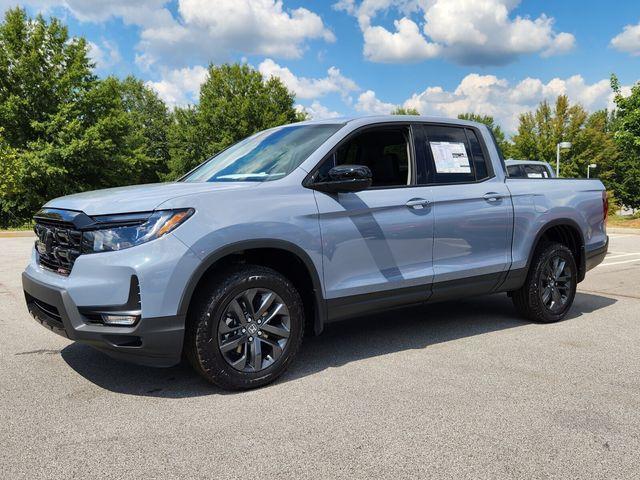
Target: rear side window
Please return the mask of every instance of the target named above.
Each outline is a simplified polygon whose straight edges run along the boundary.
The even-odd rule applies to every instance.
[[[474,130],[468,128],[433,125],[424,125],[427,161],[429,183],[436,184],[467,183],[483,180],[490,176],[486,156],[479,139]]]

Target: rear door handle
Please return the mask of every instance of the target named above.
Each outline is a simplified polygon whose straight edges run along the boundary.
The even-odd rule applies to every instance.
[[[405,205],[410,208],[418,209],[422,209],[425,207],[430,205],[431,201],[427,199],[419,198],[414,198],[407,201]]]
[[[486,201],[491,202],[496,202],[501,199],[504,198],[504,195],[496,192],[488,192],[490,193],[486,193],[483,197]]]

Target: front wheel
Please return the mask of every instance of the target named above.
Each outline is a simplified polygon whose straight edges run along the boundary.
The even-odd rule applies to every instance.
[[[524,285],[518,290],[513,292],[512,298],[516,308],[521,315],[535,322],[544,323],[550,323],[558,321],[565,317],[572,305],[575,296],[577,284],[577,272],[576,263],[572,253],[565,245],[558,243],[546,243],[537,248]]]
[[[293,359],[302,341],[304,330],[304,311],[300,295],[288,279],[272,269],[254,265],[238,265],[220,274],[208,282],[201,291],[188,320],[185,344],[187,357],[198,372],[208,380],[226,389],[246,389],[260,387],[273,381],[284,372]]]

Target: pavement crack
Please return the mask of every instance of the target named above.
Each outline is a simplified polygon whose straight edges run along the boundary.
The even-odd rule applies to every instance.
[[[40,350],[36,350],[21,352],[15,353],[16,356],[23,355],[56,355],[62,352],[60,351],[62,350],[46,349],[38,349]]]

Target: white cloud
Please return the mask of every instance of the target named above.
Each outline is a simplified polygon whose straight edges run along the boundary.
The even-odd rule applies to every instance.
[[[342,75],[337,67],[330,67],[327,72],[327,76],[322,78],[314,78],[298,77],[292,73],[289,68],[281,66],[271,59],[267,58],[258,66],[258,70],[267,78],[274,76],[279,78],[288,88],[294,92],[299,99],[312,99],[320,97],[330,93],[339,93],[344,97],[350,92],[360,89],[353,80]]]
[[[162,79],[156,82],[148,81],[147,85],[155,90],[162,99],[170,106],[183,106],[190,103],[194,103],[202,84],[207,79],[208,71],[204,66],[194,66],[196,67],[178,69],[167,71],[162,75]]]
[[[317,101],[315,101],[309,106],[304,106],[299,104],[295,107],[297,111],[301,111],[307,113],[311,119],[324,119],[340,117],[341,115],[338,111],[333,111],[321,104]]]
[[[370,114],[377,114],[381,115],[388,114],[398,106],[394,104],[383,102],[377,98],[375,92],[371,90],[367,90],[360,95],[355,105],[355,109],[360,112]]]
[[[253,54],[287,58],[298,58],[302,56],[309,40],[335,41],[335,36],[325,25],[319,15],[305,8],[286,9],[282,0],[181,0],[177,0],[177,16],[167,8],[169,0],[62,0],[26,0],[27,4],[46,9],[54,6],[67,8],[78,20],[85,22],[102,22],[112,18],[120,18],[127,24],[140,27],[140,39],[137,56],[139,64],[148,68],[160,59],[167,65],[175,67],[201,63],[203,64],[231,59],[234,54]]]
[[[561,55],[570,52],[575,46],[575,37],[571,34],[564,32],[559,32],[553,39],[552,43],[546,50],[542,51],[541,56],[544,57],[548,57],[556,55]]]
[[[90,41],[88,43],[88,52],[89,56],[99,70],[106,70],[118,64],[122,59],[117,45],[107,40],[103,40],[100,45]]]
[[[287,58],[298,58],[302,56],[307,40],[319,39],[329,42],[336,40],[334,34],[327,28],[319,15],[304,8],[285,10],[282,0],[216,0],[214,9],[208,0],[179,0],[178,9],[180,19],[175,19],[168,25],[153,26],[142,30],[139,48],[150,58],[162,58],[178,65],[182,61],[194,61],[205,62],[229,59],[232,53],[257,54]]]
[[[519,55],[537,53],[546,56],[566,53],[574,47],[576,37],[566,32],[557,32],[553,29],[554,19],[543,14],[534,19],[518,16],[512,17],[511,13],[518,4],[519,0],[363,0],[357,4],[354,0],[341,0],[333,6],[355,16],[363,33],[364,41],[364,55],[369,60],[383,62],[407,62],[418,61],[440,56],[451,59],[461,64],[477,65],[503,64],[514,60]],[[396,10],[403,16],[394,23],[394,31],[372,23],[381,11]],[[412,18],[420,15],[423,21],[422,30]]]
[[[611,101],[612,95],[608,80],[604,80],[589,84],[578,74],[565,79],[555,78],[546,83],[536,78],[527,78],[512,86],[507,80],[491,75],[482,75],[474,73],[464,77],[457,87],[451,91],[435,86],[428,87],[420,93],[415,93],[402,104],[407,108],[415,108],[424,115],[455,117],[461,113],[470,112],[494,116],[507,132],[513,132],[517,128],[519,115],[524,112],[534,110],[541,101],[546,100],[553,102],[558,95],[566,94],[572,102],[579,103],[591,111],[612,106]]]
[[[620,51],[629,53],[632,55],[636,56],[640,55],[640,22],[636,25],[626,25],[621,33],[615,36],[610,42],[612,47]]]
[[[364,29],[364,54],[367,59],[376,62],[386,63],[409,62],[419,61],[436,57],[442,49],[439,45],[428,42],[420,32],[417,24],[408,18],[404,17],[394,22],[396,32],[391,32],[380,26],[369,26]]]

